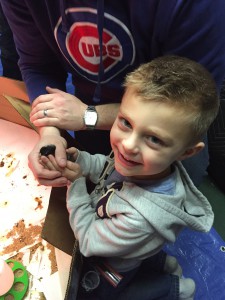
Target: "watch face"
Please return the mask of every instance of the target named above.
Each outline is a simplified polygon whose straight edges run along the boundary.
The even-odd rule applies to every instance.
[[[97,121],[97,113],[93,111],[86,111],[85,116],[85,124],[88,126],[95,126],[95,125]]]

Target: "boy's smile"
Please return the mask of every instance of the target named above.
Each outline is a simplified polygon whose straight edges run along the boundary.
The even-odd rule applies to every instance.
[[[118,115],[111,130],[110,136],[111,144],[115,157],[115,167],[118,172],[125,176],[130,176],[140,178],[159,178],[169,175],[171,164],[176,160],[183,159],[190,155],[186,153],[190,138],[189,127],[187,125],[188,119],[180,109],[170,103],[166,103],[153,101],[146,101],[142,100],[136,95],[134,90],[129,88],[124,95]]]

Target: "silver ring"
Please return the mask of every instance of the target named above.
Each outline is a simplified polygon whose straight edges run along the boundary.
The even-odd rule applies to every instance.
[[[47,109],[43,110],[43,114],[45,118],[46,117],[48,116],[47,111]]]

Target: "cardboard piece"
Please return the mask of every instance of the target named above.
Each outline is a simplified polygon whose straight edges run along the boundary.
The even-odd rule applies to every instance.
[[[1,95],[4,94],[8,95],[12,97],[18,98],[24,101],[25,102],[29,103],[29,98],[27,94],[26,88],[24,82],[7,78],[5,77],[0,77],[0,93]]]
[[[34,125],[30,123],[29,119],[30,107],[29,99],[26,90],[24,83],[20,81],[9,79],[4,77],[0,77],[0,118],[26,127],[36,129]]]
[[[66,187],[60,188],[52,188],[50,197],[48,209],[42,231],[42,238],[51,244],[55,247],[72,256],[75,239],[74,234],[70,226],[69,221],[69,215],[66,206]]]

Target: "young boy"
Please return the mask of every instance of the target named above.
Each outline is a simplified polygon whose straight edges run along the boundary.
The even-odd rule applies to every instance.
[[[166,242],[174,242],[180,231],[185,227],[204,232],[209,231],[213,222],[213,213],[207,199],[196,189],[180,161],[196,154],[203,149],[204,145],[201,139],[218,113],[219,102],[215,85],[209,73],[200,65],[188,59],[175,56],[164,56],[143,65],[125,78],[125,92],[118,115],[111,130],[110,139],[113,152],[108,158],[103,155],[93,155],[71,148],[67,151],[75,157],[76,163],[68,161],[66,169],[61,172],[72,182],[68,185],[67,204],[71,225],[83,256],[91,259],[85,260],[78,299],[146,299],[193,299],[195,287],[194,282],[169,273],[179,274],[179,267],[174,259],[165,255],[162,249]],[[53,156],[41,158],[43,163],[50,169],[58,168]],[[91,194],[87,193],[86,178],[97,185]],[[120,274],[123,278],[120,282]]]

